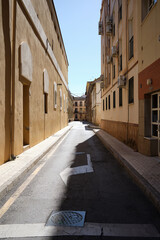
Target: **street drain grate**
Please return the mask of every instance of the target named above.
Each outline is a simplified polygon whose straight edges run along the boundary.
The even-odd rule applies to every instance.
[[[50,216],[46,224],[46,226],[60,226],[73,227],[77,226],[78,227],[83,227],[84,225],[85,216],[86,212],[84,211],[61,211],[57,212],[53,211]]]

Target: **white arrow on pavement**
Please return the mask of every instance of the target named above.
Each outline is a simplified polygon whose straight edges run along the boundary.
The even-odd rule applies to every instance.
[[[92,165],[90,154],[87,154],[87,165],[85,165],[77,167],[72,168],[68,167],[60,173],[60,175],[64,183],[67,185],[68,178],[72,175],[82,174],[89,173],[93,172],[94,171]]]

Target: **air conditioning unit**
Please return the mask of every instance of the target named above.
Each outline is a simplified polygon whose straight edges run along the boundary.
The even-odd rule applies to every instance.
[[[101,20],[99,23],[99,29],[98,27],[99,31],[99,35],[103,35],[103,22]]]
[[[126,84],[126,77],[124,75],[120,75],[119,77],[118,75],[118,86],[116,87],[120,88],[125,86]]]
[[[111,56],[107,56],[107,64],[108,64],[112,62],[112,57]]]
[[[117,47],[116,46],[112,46],[112,57],[117,57],[118,55]]]

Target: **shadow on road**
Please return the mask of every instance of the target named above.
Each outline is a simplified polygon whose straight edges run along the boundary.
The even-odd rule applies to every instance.
[[[112,224],[116,226],[116,224],[120,225],[127,224],[154,224],[158,226],[160,222],[159,215],[156,210],[133,181],[125,170],[117,161],[106,148],[102,145],[97,137],[94,134],[92,137],[76,146],[76,152],[72,163],[71,168],[83,167],[88,164],[87,161],[87,154],[90,155],[91,160],[94,172],[71,175],[68,179],[66,187],[66,197],[61,203],[59,211],[64,211],[68,210],[73,211],[86,211],[85,223],[99,223]],[[69,236],[54,237],[50,238],[56,240],[61,239],[101,239],[128,239],[132,240],[136,238],[109,237],[101,236],[73,236],[69,235]],[[86,130],[90,130],[85,126]],[[148,237],[147,239],[154,239]],[[137,239],[144,239],[146,238],[139,238]]]

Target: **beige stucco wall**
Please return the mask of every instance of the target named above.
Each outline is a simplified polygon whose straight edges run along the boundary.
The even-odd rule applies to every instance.
[[[140,72],[158,59],[159,59],[160,55],[160,33],[159,29],[160,17],[160,1],[157,1],[157,2],[152,8],[146,16],[142,23],[141,18],[141,1],[138,2],[138,7],[139,26],[138,30],[139,32],[139,45],[138,49],[139,53],[139,72]]]
[[[139,81],[139,140],[139,151],[143,154],[151,156],[155,156],[159,154],[158,151],[158,138],[152,135],[152,126],[151,95],[154,93],[159,92],[160,86],[160,53],[160,1],[157,1],[152,7],[143,20],[141,15],[142,11],[142,7],[141,2],[138,2],[138,35],[139,46],[138,47],[138,55],[139,61],[138,65]],[[152,79],[151,85],[147,85],[147,79]]]
[[[4,2],[0,1],[0,30],[1,28],[0,35],[0,75],[1,73],[0,82],[0,164],[9,159],[10,155],[10,102],[11,76],[11,52],[10,31],[10,14],[9,16],[10,9],[10,5],[8,1]]]
[[[96,80],[91,93],[92,105],[92,123],[96,124],[97,125],[101,124],[100,123],[101,117],[101,94],[100,85],[100,81],[96,82]]]
[[[113,64],[108,64],[108,67],[111,68],[111,82],[102,92],[102,101],[101,103],[102,119],[133,123],[138,124],[138,66],[137,62],[138,58],[138,45],[137,26],[138,22],[137,18],[138,10],[138,1],[129,0],[127,5],[127,1],[122,1],[122,20],[118,23],[118,1],[112,1],[110,6],[111,14],[114,13],[115,19],[115,36],[110,36],[111,47],[116,46],[118,39],[122,40],[122,71],[119,72],[118,67],[118,57],[114,57],[115,64],[116,68],[115,74],[115,78],[113,80]],[[127,32],[128,26],[128,20],[126,23],[126,19],[133,19],[133,25],[134,47],[134,57],[128,60],[128,30]],[[122,107],[119,107],[119,88],[117,88],[117,81],[119,75],[126,75],[126,86],[122,90],[122,99],[123,103]],[[134,104],[128,104],[128,80],[132,77],[134,77]],[[103,100],[106,101],[106,96],[107,98],[110,94],[111,109],[106,111],[105,109],[103,112]],[[116,93],[116,106],[117,107],[113,108],[113,94],[114,90]],[[107,38],[103,34],[102,39]],[[102,18],[104,17],[102,14]],[[102,48],[104,47],[102,44]],[[134,3],[134,8],[133,6]]]
[[[13,72],[14,82],[13,84],[15,88],[11,89],[15,93],[13,105],[13,127],[14,131],[12,145],[12,154],[16,155],[23,152],[23,87],[25,83],[29,84],[29,147],[31,147],[53,134],[68,124],[68,114],[67,109],[68,89],[64,83],[64,79],[68,83],[68,67],[65,54],[62,53],[59,41],[54,40],[54,45],[53,52],[43,44],[43,30],[48,39],[52,35],[56,38],[56,34],[54,25],[50,18],[50,13],[47,2],[43,0],[38,4],[33,0],[31,3],[34,10],[38,11],[36,18],[40,20],[41,27],[40,35],[37,31],[30,17],[30,14],[26,12],[26,10],[21,1],[16,1],[16,19],[15,42],[15,68]],[[0,129],[1,133],[0,138],[0,164],[9,159],[10,153],[6,146],[9,146],[10,140],[10,129],[9,114],[10,107],[5,104],[7,98],[7,103],[8,105],[8,100],[5,71],[6,64],[5,59],[6,49],[3,41],[4,37],[3,31],[0,31],[0,44],[1,49],[0,56],[0,67],[1,77],[0,81],[1,85],[0,94]],[[21,75],[21,71],[22,67],[20,63],[20,45],[24,42],[27,44],[31,52],[32,68],[32,81],[24,79]],[[44,69],[47,71],[49,80],[48,105],[48,113],[45,113],[44,108],[44,79],[43,75]],[[57,108],[54,107],[54,82],[61,85],[57,85]],[[60,88],[62,91],[62,111],[60,108]],[[0,28],[2,29],[2,15],[0,18]],[[2,12],[2,6],[0,1],[0,12]],[[12,33],[12,27],[9,32]],[[64,77],[62,81],[62,73]],[[11,76],[8,80],[11,81]]]
[[[4,35],[3,31],[0,31],[0,49],[1,47],[0,56],[0,70],[1,74],[0,83],[0,117],[0,133],[1,131],[0,138],[0,164],[2,163],[2,159],[6,158],[5,157],[5,151],[4,153],[5,145],[5,103],[5,80],[4,82],[5,76],[5,60],[4,62],[5,56],[5,52],[4,39]],[[3,29],[2,17],[0,17],[0,29]],[[0,2],[0,12],[2,12],[2,2]]]
[[[53,24],[53,21],[55,24],[54,14],[51,14],[49,10],[48,9],[48,5],[46,0],[41,0],[37,5],[37,0],[32,0],[32,3],[36,12],[37,13],[40,20],[43,28],[44,28],[49,42],[52,47],[53,44],[53,50],[56,58],[60,67],[67,82],[68,82],[68,66],[67,59],[65,51],[62,46],[62,41],[60,38],[60,34],[58,30],[58,28],[56,25],[56,30]],[[43,12],[42,10],[43,8]]]
[[[17,4],[17,10],[16,49],[16,74],[15,83],[16,88],[15,105],[15,130],[14,151],[16,155],[22,152],[23,146],[23,115],[22,117],[23,109],[23,85],[20,81],[19,70],[18,66],[19,62],[19,57],[18,53],[19,47],[22,41],[26,41],[29,45],[32,54],[33,74],[33,79],[30,88],[30,95],[29,99],[30,103],[30,146],[33,146],[44,139],[48,137],[60,129],[67,125],[67,116],[66,111],[64,114],[63,108],[60,112],[59,87],[57,90],[57,109],[54,109],[53,102],[53,91],[54,81],[57,83],[61,82],[59,75],[58,75],[54,66],[47,54],[40,41],[35,34],[31,27],[31,23],[27,21],[22,11],[21,7]],[[49,79],[48,109],[48,114],[44,114],[44,105],[43,82],[43,70],[46,69],[48,73]],[[62,103],[63,101],[63,94],[67,95],[66,88],[62,84]],[[47,21],[44,26],[45,28],[45,33],[47,28],[53,28],[50,21],[50,26]],[[40,5],[42,7],[41,12],[43,13],[42,9],[45,9],[45,12],[47,12],[47,3]]]

